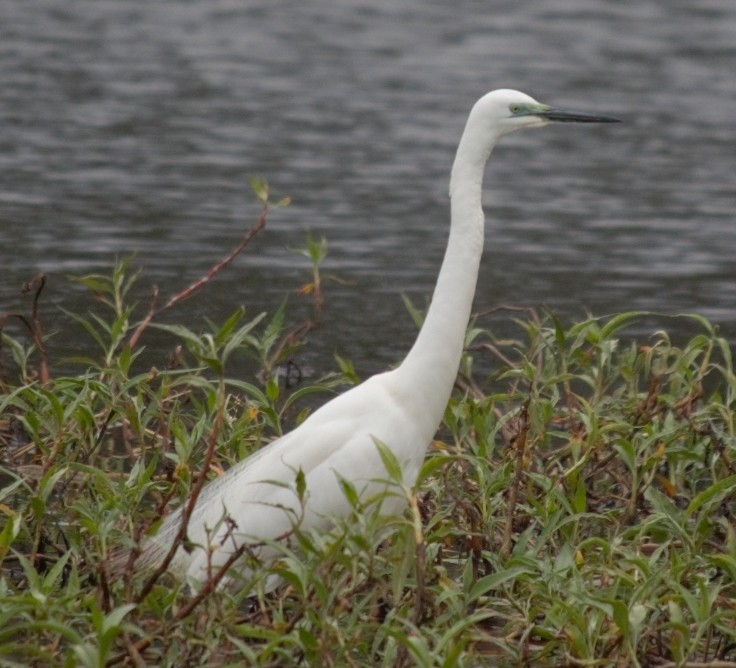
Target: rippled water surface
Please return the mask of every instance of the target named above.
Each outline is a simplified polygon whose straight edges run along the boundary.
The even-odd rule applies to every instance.
[[[195,278],[232,247],[258,214],[246,177],[254,173],[268,180],[277,195],[292,195],[293,205],[271,216],[267,231],[207,290],[181,307],[173,317],[197,329],[204,315],[219,321],[243,303],[251,313],[273,308],[307,278],[307,266],[294,252],[309,230],[330,240],[326,270],[344,280],[326,286],[326,323],[310,348],[310,364],[329,366],[333,350],[350,357],[364,374],[401,359],[415,333],[399,295],[403,291],[420,303],[430,295],[446,240],[448,214],[447,181],[454,150],[470,106],[484,91],[499,87],[517,87],[546,102],[614,114],[626,122],[615,126],[559,126],[509,137],[493,154],[486,178],[487,242],[475,307],[505,304],[550,308],[565,319],[632,309],[698,313],[713,319],[727,336],[736,341],[736,189],[733,184],[736,162],[736,3],[719,0],[653,0],[631,3],[576,0],[494,2],[421,0],[209,1],[144,3],[106,0],[26,0],[4,4],[0,24],[0,311],[27,308],[18,287],[41,269],[51,276],[44,303],[46,322],[61,331],[51,342],[58,352],[74,350],[77,342],[64,338],[64,317],[56,307],[87,309],[86,294],[63,279],[66,274],[108,271],[114,259],[136,251],[142,300],[155,282],[167,296]],[[660,323],[677,333],[677,320]]]

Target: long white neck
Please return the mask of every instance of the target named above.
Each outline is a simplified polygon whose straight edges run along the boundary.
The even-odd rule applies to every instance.
[[[431,438],[440,422],[453,388],[462,354],[465,334],[471,312],[484,241],[484,217],[481,200],[482,181],[486,162],[498,137],[490,135],[476,114],[471,113],[458,148],[452,170],[450,185],[451,217],[449,240],[430,306],[417,339],[404,361],[394,372],[398,390],[414,396],[412,403],[421,414],[422,424],[432,424]]]

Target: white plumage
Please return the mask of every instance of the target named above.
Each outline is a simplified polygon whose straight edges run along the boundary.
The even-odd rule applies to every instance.
[[[227,560],[233,549],[242,544],[253,545],[264,560],[272,554],[259,543],[283,537],[297,524],[302,529],[328,529],[331,518],[345,516],[352,510],[339,483],[339,476],[351,482],[365,499],[386,490],[387,473],[375,442],[386,444],[401,465],[404,484],[414,485],[428,446],[440,422],[455,381],[472,304],[484,239],[484,218],[480,200],[484,168],[493,146],[504,134],[526,127],[541,126],[551,121],[614,122],[612,118],[552,109],[517,91],[499,90],[487,94],[474,105],[457,149],[450,182],[451,220],[449,241],[428,313],[417,339],[403,363],[394,370],[376,375],[327,403],[295,429],[244,460],[203,488],[188,524],[188,537],[197,547],[188,553],[180,546],[171,565],[173,572],[202,581]],[[160,531],[143,546],[142,562],[151,567],[162,560],[176,536],[181,520],[180,510],[167,517]],[[383,513],[400,513],[406,503],[400,490],[390,490],[380,506]],[[294,487],[300,470],[307,487],[303,508]],[[221,521],[226,515],[234,522],[234,528]]]

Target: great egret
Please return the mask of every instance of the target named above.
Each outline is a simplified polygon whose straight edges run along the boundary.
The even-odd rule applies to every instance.
[[[188,538],[195,547],[189,551],[180,546],[171,563],[171,571],[203,582],[225,563],[236,548],[247,543],[265,560],[275,552],[263,543],[287,535],[297,523],[302,530],[329,528],[331,518],[349,515],[351,507],[340,484],[341,478],[352,483],[363,498],[381,497],[380,513],[398,514],[406,502],[401,493],[386,494],[388,475],[376,443],[386,444],[401,465],[404,484],[414,485],[427,449],[439,425],[455,381],[472,304],[484,239],[484,216],[481,204],[481,190],[485,164],[495,143],[503,136],[518,129],[542,126],[550,122],[610,123],[618,119],[552,108],[518,91],[503,89],[487,93],[472,108],[455,156],[450,182],[451,220],[448,244],[430,306],[418,337],[403,363],[395,369],[374,376],[320,407],[300,425],[204,486],[188,522]],[[181,508],[166,518],[159,532],[144,544],[141,556],[143,566],[159,564],[173,543],[182,520]],[[300,501],[297,491],[297,477],[306,485],[306,493]]]

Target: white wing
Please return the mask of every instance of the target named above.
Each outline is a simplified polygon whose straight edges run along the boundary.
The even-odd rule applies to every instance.
[[[215,569],[225,562],[233,550],[244,543],[255,545],[287,535],[297,523],[301,529],[327,528],[331,518],[348,514],[351,508],[339,484],[339,477],[349,480],[364,498],[386,491],[388,476],[376,446],[377,440],[389,446],[402,466],[403,483],[414,484],[431,436],[427,429],[419,428],[414,417],[406,413],[391,391],[391,372],[375,376],[321,407],[298,427],[241,462],[203,488],[188,525],[188,538],[198,547],[188,553],[180,547],[172,564],[174,571],[201,579],[206,578],[208,569]],[[181,520],[180,511],[168,517],[160,531],[148,546],[150,559],[159,558],[174,538]],[[385,513],[400,513],[404,500],[399,489],[383,496],[381,510]],[[295,483],[299,470],[303,473],[306,486],[304,503],[300,502]],[[270,556],[271,550],[260,547],[255,550],[264,560]],[[234,528],[222,519],[226,517],[234,523]]]

